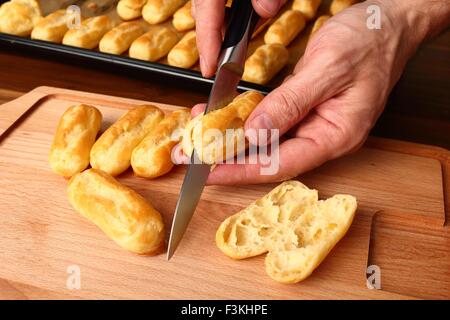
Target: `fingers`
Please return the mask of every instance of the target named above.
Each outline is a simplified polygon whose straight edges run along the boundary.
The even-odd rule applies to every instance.
[[[217,166],[211,173],[208,179],[208,184],[224,185],[251,184],[275,182],[283,181],[292,178],[317,167],[327,161],[338,157],[355,150],[355,147],[361,146],[364,139],[364,133],[359,138],[354,134],[354,130],[350,127],[339,125],[315,113],[307,117],[300,125],[294,138],[287,140],[280,144],[277,157],[276,149],[271,152],[268,163],[262,165],[260,160],[257,164],[248,164],[250,160],[246,159],[246,164],[225,164]],[[268,166],[273,169],[267,170]],[[257,156],[261,159],[261,155]],[[262,168],[266,168],[264,172]]]
[[[340,70],[336,71],[326,56],[322,61],[318,56],[317,61],[313,60],[307,64],[301,59],[294,74],[290,77],[279,87],[266,96],[263,100],[252,113],[246,122],[245,129],[279,129],[279,134],[282,135],[295,125],[299,123],[314,107],[329,99],[343,90],[345,83],[344,75],[346,74]],[[250,142],[254,144],[264,144],[268,141],[257,141],[253,136],[248,136]]]
[[[206,107],[206,103],[200,103],[202,104],[198,104],[192,107],[191,112],[192,117],[195,117],[200,114],[204,112]]]
[[[217,62],[222,41],[222,28],[224,20],[224,1],[214,0],[193,0],[193,11],[195,15],[196,24],[197,44],[200,56],[200,64],[202,75],[205,77],[210,77],[214,75],[217,67]]]
[[[258,15],[264,18],[270,18],[276,15],[281,7],[286,1],[287,0],[252,0],[253,6]]]
[[[261,169],[267,167],[260,164],[225,164],[217,166],[210,174],[207,183],[210,185],[224,185],[253,184],[266,183],[283,181],[297,176],[302,173],[317,167],[329,159],[330,154],[328,146],[321,145],[313,140],[306,138],[295,138],[286,141],[280,145],[279,152],[279,163],[270,164],[270,166],[277,166],[275,170],[268,170],[266,175]]]

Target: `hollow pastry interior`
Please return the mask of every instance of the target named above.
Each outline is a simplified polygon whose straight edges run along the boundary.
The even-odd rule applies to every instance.
[[[336,195],[326,200],[319,200],[317,191],[308,188],[300,182],[292,180],[283,183],[266,195],[238,213],[225,220],[220,226],[216,234],[216,242],[221,251],[233,259],[243,259],[259,255],[268,252],[265,260],[266,272],[275,280],[282,283],[293,283],[301,281],[310,275],[319,265],[341,238],[345,235],[353,220],[357,206],[356,198],[349,195]]]

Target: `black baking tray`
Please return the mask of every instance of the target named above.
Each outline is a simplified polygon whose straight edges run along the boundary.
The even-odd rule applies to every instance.
[[[114,55],[91,50],[74,47],[43,41],[26,38],[0,33],[0,47],[4,45],[8,45],[23,52],[29,49],[38,50],[47,54],[62,55],[70,59],[85,60],[87,63],[92,62],[100,62],[112,67],[133,69],[139,72],[148,72],[161,75],[167,77],[183,79],[203,87],[206,85],[209,89],[214,82],[214,78],[203,78],[200,72],[193,70],[180,68],[167,65],[160,63],[156,63],[135,59],[125,56]],[[271,88],[243,81],[238,84],[238,91],[255,90],[267,95],[271,90]]]

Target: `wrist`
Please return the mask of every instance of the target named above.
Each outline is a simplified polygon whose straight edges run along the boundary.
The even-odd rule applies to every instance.
[[[404,47],[408,55],[413,54],[419,45],[426,40],[436,35],[450,25],[450,0],[372,0],[374,1],[367,1],[380,6],[382,15],[386,17],[387,23],[391,26],[390,31],[393,28],[399,29]]]
[[[412,55],[420,44],[430,38],[436,35],[450,25],[450,0],[371,0],[366,1],[367,5],[375,4],[379,6],[381,10],[381,14],[383,18],[383,23],[387,24],[386,28],[382,26],[382,29],[388,30],[388,32],[398,34],[401,38],[403,49],[407,55]]]

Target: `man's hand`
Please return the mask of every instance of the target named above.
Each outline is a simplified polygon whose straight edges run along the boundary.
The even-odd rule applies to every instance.
[[[414,0],[406,2],[402,0],[377,1],[373,0],[356,5],[331,18],[311,39],[303,56],[292,73],[283,84],[267,96],[254,111],[246,123],[246,129],[279,129],[280,135],[285,134],[287,140],[280,144],[279,155],[280,168],[276,175],[260,175],[260,165],[249,165],[229,164],[217,166],[209,177],[208,184],[243,184],[279,181],[294,177],[325,162],[356,150],[363,144],[370,130],[383,110],[389,93],[399,78],[409,57],[414,53],[418,45],[427,37],[448,25],[450,13],[447,5],[449,0]],[[380,5],[382,16],[382,30],[371,30],[366,27],[367,7],[372,4]],[[198,106],[193,109],[193,113],[198,113],[202,107]],[[264,144],[268,141],[249,141],[253,143]]]

